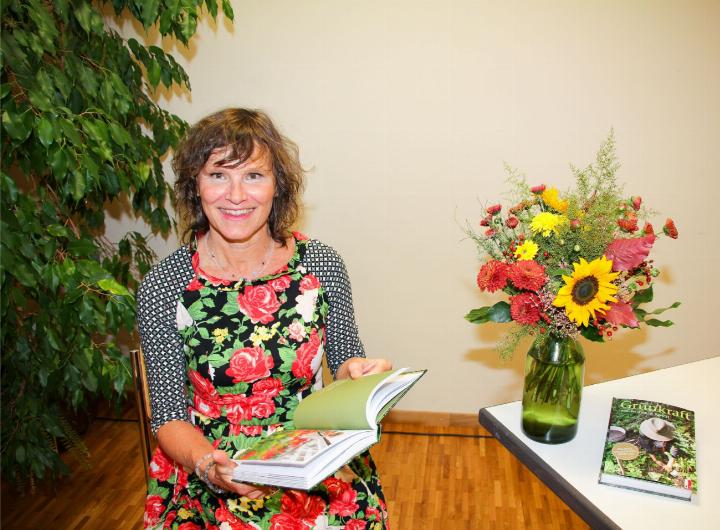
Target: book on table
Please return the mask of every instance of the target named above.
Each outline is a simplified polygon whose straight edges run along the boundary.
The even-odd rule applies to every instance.
[[[408,368],[394,370],[353,379],[338,380],[304,398],[296,408],[292,429],[279,430],[260,440],[252,447],[235,456],[234,481],[300,489],[309,489],[348,463],[352,458],[366,450],[379,440],[380,430],[378,424],[385,415],[424,374],[427,370],[412,370]]]
[[[697,492],[695,421],[694,412],[683,408],[647,400],[613,398],[599,481],[600,483],[687,500],[691,500],[692,494]]]

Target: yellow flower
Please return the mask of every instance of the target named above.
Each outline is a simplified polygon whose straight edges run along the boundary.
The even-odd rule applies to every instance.
[[[180,508],[177,513],[178,517],[181,519],[188,519],[192,517],[193,513],[185,508]]]
[[[531,240],[527,240],[517,247],[515,251],[515,257],[519,260],[532,260],[536,255],[539,249],[538,245],[533,241]]]
[[[568,201],[563,200],[559,197],[559,193],[557,188],[552,187],[545,190],[542,194],[542,199],[548,207],[552,208],[552,209],[561,213],[565,213],[568,208]]]
[[[609,307],[606,302],[618,302],[614,295],[618,290],[618,286],[611,283],[620,273],[611,271],[613,262],[603,256],[589,263],[584,259],[580,257],[580,263],[573,263],[574,271],[570,276],[562,275],[565,285],[559,289],[557,296],[553,302],[555,307],[564,307],[568,318],[576,324],[584,326],[588,326],[590,315],[595,319],[597,311],[604,313]]]
[[[256,328],[254,333],[251,334],[250,338],[252,342],[253,346],[257,346],[263,342],[270,339],[277,333],[278,323],[275,323],[270,329],[264,326],[260,326]]]
[[[563,224],[566,220],[564,216],[547,212],[541,212],[532,219],[530,226],[531,230],[535,233],[541,233],[543,237],[548,237],[553,233],[557,235],[558,233],[558,227]]]
[[[226,328],[217,328],[212,331],[215,338],[215,343],[220,344],[224,341],[228,334],[228,329]]]

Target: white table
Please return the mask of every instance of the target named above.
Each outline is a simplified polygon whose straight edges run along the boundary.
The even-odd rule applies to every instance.
[[[541,444],[531,440],[521,432],[521,401],[485,408],[480,411],[480,423],[487,429],[593,528],[636,530],[686,529],[691,530],[720,529],[720,356],[700,361],[585,387],[581,404],[578,433],[572,441],[556,445]],[[598,478],[607,429],[612,397],[649,400],[674,405],[694,411],[696,420],[698,492],[690,502],[598,484]]]

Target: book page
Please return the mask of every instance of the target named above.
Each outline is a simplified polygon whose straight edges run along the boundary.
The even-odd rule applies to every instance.
[[[304,466],[325,452],[332,446],[357,435],[357,431],[319,430],[290,430],[286,431],[278,431],[267,437],[262,439],[252,448],[238,455],[234,459],[241,462],[262,462],[269,465]]]

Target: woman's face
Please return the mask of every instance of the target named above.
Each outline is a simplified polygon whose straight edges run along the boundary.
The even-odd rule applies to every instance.
[[[199,173],[197,180],[198,192],[202,208],[209,222],[211,232],[229,242],[248,242],[265,235],[275,192],[275,178],[268,149],[256,147],[251,156],[243,163],[235,167],[219,166],[215,163],[224,159],[229,148],[220,148],[213,151]]]

